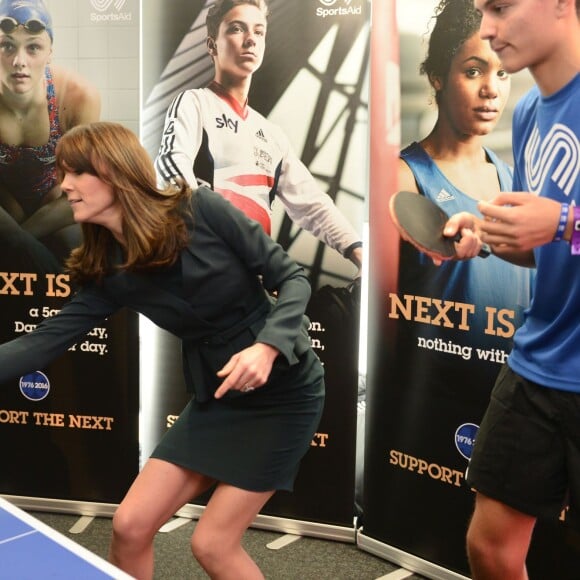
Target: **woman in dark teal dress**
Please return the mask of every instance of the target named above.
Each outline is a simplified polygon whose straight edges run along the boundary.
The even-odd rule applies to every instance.
[[[303,270],[254,222],[208,188],[158,190],[152,162],[134,134],[117,123],[96,123],[75,128],[62,137],[56,153],[62,188],[83,231],[83,244],[73,251],[66,265],[80,289],[56,316],[46,319],[35,331],[0,346],[0,382],[42,367],[122,306],[142,314],[182,339],[184,376],[192,399],[140,472],[114,516],[110,560],[138,579],[153,577],[153,539],[158,529],[182,506],[211,487],[216,487],[192,535],[192,552],[211,577],[263,578],[261,572],[241,546],[241,536],[276,489],[291,490],[301,457],[307,452],[322,412],[324,389],[322,366],[310,346],[304,312],[311,291]]]

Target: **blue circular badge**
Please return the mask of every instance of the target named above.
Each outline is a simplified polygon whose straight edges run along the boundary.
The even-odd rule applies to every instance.
[[[455,443],[458,451],[464,458],[469,459],[471,455],[476,436],[480,426],[471,423],[467,423],[460,426],[455,433]]]
[[[48,394],[50,390],[50,383],[46,375],[39,371],[37,371],[21,376],[19,384],[20,390],[24,397],[32,401],[39,401],[44,399]]]

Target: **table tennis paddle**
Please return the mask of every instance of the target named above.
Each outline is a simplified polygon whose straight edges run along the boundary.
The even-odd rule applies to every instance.
[[[443,229],[449,217],[438,205],[423,195],[407,191],[400,191],[392,196],[390,202],[390,210],[393,220],[403,239],[407,240],[420,251],[430,254],[434,254],[443,259],[448,259],[456,256],[455,243],[461,240],[460,233],[453,237],[443,236]],[[488,245],[484,244],[478,256],[485,258],[489,256],[491,251]]]

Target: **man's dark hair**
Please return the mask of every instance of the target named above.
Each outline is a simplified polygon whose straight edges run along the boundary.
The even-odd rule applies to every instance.
[[[206,20],[207,35],[215,40],[217,36],[220,24],[227,13],[233,8],[240,5],[251,5],[255,6],[263,12],[266,17],[268,14],[268,7],[265,0],[218,0],[209,8]]]

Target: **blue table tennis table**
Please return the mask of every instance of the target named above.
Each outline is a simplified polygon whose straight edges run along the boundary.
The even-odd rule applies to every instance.
[[[128,575],[96,555],[0,497],[0,579],[5,580],[102,580],[106,579],[123,580],[135,580]]]

